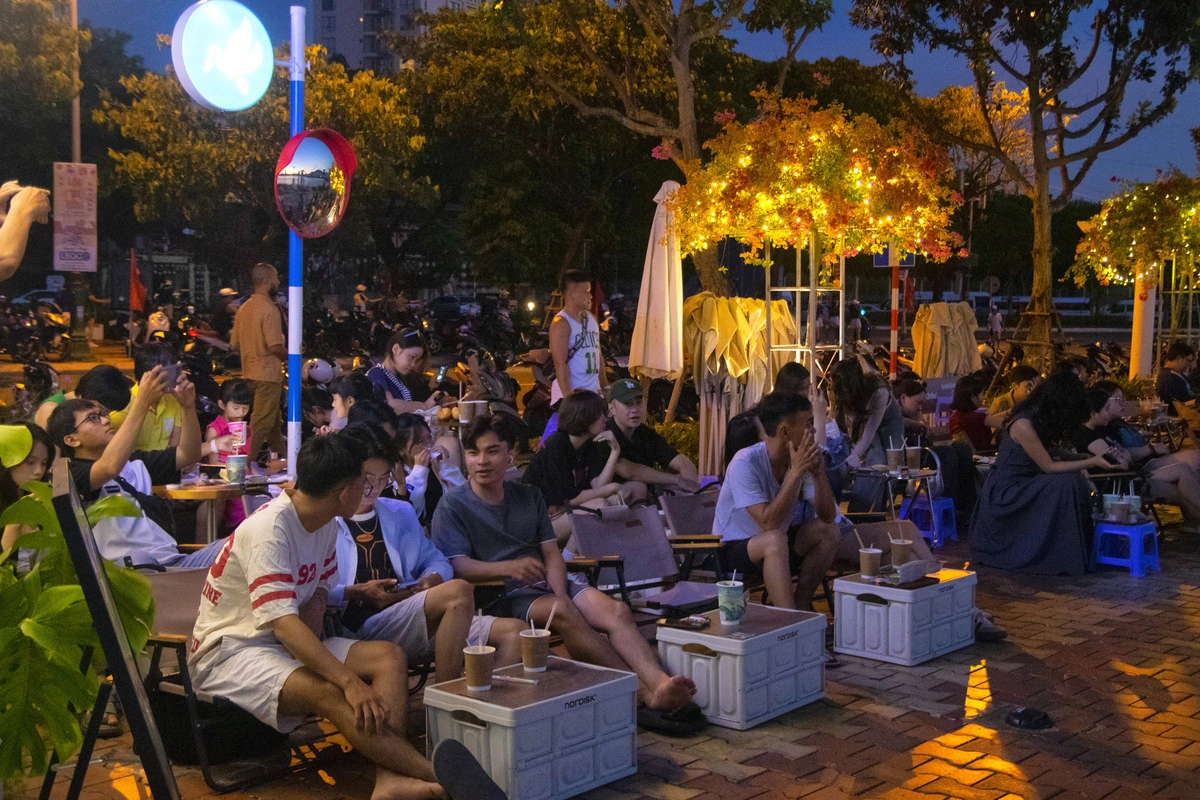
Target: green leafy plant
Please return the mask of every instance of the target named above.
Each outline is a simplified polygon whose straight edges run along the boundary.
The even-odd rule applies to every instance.
[[[73,566],[61,528],[51,502],[50,485],[33,482],[21,487],[31,493],[9,506],[0,517],[0,530],[13,523],[28,531],[0,556],[0,780],[9,781],[23,775],[43,776],[52,750],[62,762],[77,752],[82,742],[81,720],[96,700],[100,679],[95,668],[98,655],[85,660],[85,652],[99,653],[99,640]],[[130,648],[136,653],[144,647],[153,623],[154,603],[148,581],[133,570],[102,561]],[[124,497],[112,496],[96,501],[86,512],[91,525],[110,517],[142,517],[141,509]],[[27,572],[18,569],[18,551],[30,552],[33,564]]]
[[[692,420],[675,420],[677,421],[658,423],[654,425],[657,432],[679,453],[686,456],[694,463],[699,463],[699,422]]]

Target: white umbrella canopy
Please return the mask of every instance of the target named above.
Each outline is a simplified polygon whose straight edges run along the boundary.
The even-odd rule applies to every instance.
[[[629,357],[629,370],[632,375],[650,379],[663,378],[676,379],[684,368],[683,339],[683,297],[681,259],[674,223],[674,213],[666,208],[665,201],[681,187],[676,181],[665,181],[654,199],[657,205],[646,255]]]

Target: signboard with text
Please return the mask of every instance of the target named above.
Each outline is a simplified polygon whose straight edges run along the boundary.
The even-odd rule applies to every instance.
[[[55,272],[97,272],[97,176],[96,165],[55,162],[54,167],[53,192],[53,265]]]
[[[910,268],[915,267],[915,254],[911,253],[901,253],[898,248],[894,258],[891,253],[891,247],[885,245],[881,252],[874,254],[873,266],[877,268],[889,268],[897,266],[903,268]]]

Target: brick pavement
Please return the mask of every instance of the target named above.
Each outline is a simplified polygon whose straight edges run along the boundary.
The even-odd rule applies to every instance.
[[[1200,547],[1194,539],[1169,529],[1162,544],[1164,570],[1139,580],[1113,567],[1079,579],[1028,578],[981,570],[977,602],[1010,632],[1002,644],[979,644],[913,668],[845,657],[843,667],[827,672],[827,698],[744,732],[715,727],[687,740],[639,733],[639,773],[582,796],[588,800],[748,800],[752,798],[880,798],[918,800],[934,798],[1140,800],[1200,797]],[[292,776],[230,798],[367,798],[370,792],[370,767],[351,752],[322,772]],[[105,745],[104,764],[91,770],[85,800],[146,795],[132,771],[127,738]],[[1006,712],[1026,704],[1047,711],[1057,724],[1042,733],[1018,730],[1003,723]],[[183,800],[211,795],[195,770],[177,769]],[[421,747],[422,714],[418,700],[411,715],[410,734]],[[960,543],[946,550],[953,566],[968,554]],[[53,796],[65,795],[65,778]]]

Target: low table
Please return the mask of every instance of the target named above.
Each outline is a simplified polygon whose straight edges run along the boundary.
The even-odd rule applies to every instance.
[[[702,615],[710,620],[709,626],[701,630],[688,630],[660,624],[657,630],[659,657],[669,674],[683,674],[695,682],[697,691],[694,700],[710,723],[745,730],[824,696],[824,637],[828,622],[823,614],[748,604],[741,624],[734,626],[721,624],[718,610]]]
[[[637,772],[636,737],[636,700],[639,682],[636,675],[552,656],[544,673],[526,673],[520,664],[494,670],[496,675],[538,680],[536,685],[494,681],[489,691],[471,692],[462,678],[426,687],[424,695],[427,723],[427,753],[431,755],[436,744],[445,738],[462,742],[511,800],[562,800]]]
[[[206,518],[205,543],[215,542],[219,537],[220,522],[224,515],[224,503],[232,499],[240,499],[243,495],[245,487],[241,484],[215,483],[211,484],[154,486],[153,491],[156,495],[176,500],[199,501],[205,505]]]

